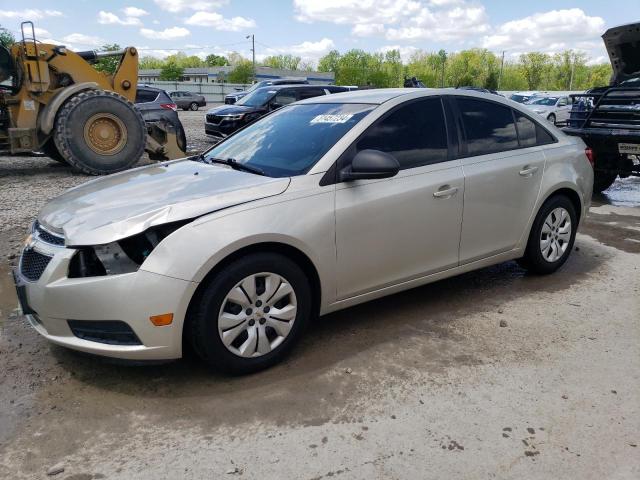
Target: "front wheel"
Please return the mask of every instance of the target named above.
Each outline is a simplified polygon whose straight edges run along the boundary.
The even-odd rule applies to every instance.
[[[553,114],[548,115],[547,120],[551,123],[555,125],[556,121],[556,117],[555,114],[551,113]]]
[[[571,252],[575,239],[578,223],[575,208],[570,200],[565,195],[557,195],[548,199],[540,209],[533,223],[524,256],[518,262],[525,268],[537,274],[546,274],[553,273],[565,263]]]
[[[298,265],[285,256],[272,253],[257,253],[248,255],[228,265],[207,285],[199,296],[190,320],[189,331],[194,349],[212,368],[234,374],[243,374],[258,371],[278,363],[291,349],[299,339],[310,318],[312,310],[312,296],[308,278]]]
[[[195,102],[194,102],[190,104],[190,110],[193,111],[197,111],[199,109],[199,105]]]

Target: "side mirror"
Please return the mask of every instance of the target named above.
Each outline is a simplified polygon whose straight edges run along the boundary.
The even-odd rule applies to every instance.
[[[280,108],[284,105],[274,102],[273,102],[269,104],[269,109],[271,110],[275,110]]]
[[[343,169],[340,173],[340,180],[345,181],[389,178],[395,176],[399,171],[400,167],[396,158],[390,154],[377,150],[368,149],[358,152],[352,161],[350,166]]]

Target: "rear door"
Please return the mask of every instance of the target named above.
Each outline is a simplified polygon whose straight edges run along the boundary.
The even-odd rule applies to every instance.
[[[563,122],[568,120],[570,112],[571,106],[569,97],[560,97],[557,103],[557,111],[556,118],[558,122]]]
[[[399,161],[401,170],[395,177],[379,180],[362,180],[339,183],[336,188],[337,294],[340,300],[457,266],[464,191],[463,173],[459,160],[453,159],[448,147],[446,122],[440,97],[429,97],[401,104],[370,126],[363,134],[343,155],[339,162],[339,169],[348,167],[356,152],[366,149],[374,149],[390,153]]]
[[[524,233],[538,197],[546,158],[537,142],[532,144],[525,135],[533,125],[534,138],[537,124],[519,112],[517,116],[511,108],[499,103],[483,99],[468,97],[455,97],[463,143],[462,151],[465,158],[461,160],[465,178],[464,206],[463,221],[460,245],[460,264],[467,263],[511,250],[515,247]],[[519,140],[517,123],[523,131]]]

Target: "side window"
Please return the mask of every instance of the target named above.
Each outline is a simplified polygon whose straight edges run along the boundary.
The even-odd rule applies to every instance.
[[[296,101],[296,96],[294,90],[280,90],[275,96],[273,102],[274,103],[280,106],[287,105]]]
[[[155,101],[155,100],[158,96],[158,92],[154,91],[144,90],[139,89],[138,91],[137,89],[135,103],[146,103]]]
[[[373,124],[358,141],[356,145],[356,152],[366,149],[373,149],[382,151],[392,154],[398,160],[401,170],[441,162],[448,161],[448,149],[445,119],[440,98],[435,97],[409,103],[400,107],[387,116]]]
[[[300,100],[311,98],[323,95],[325,94],[324,89],[318,88],[313,88],[311,89],[302,89],[298,90]]]
[[[565,96],[564,98],[561,98],[558,102],[558,106],[567,106],[568,104],[568,100]]]
[[[515,149],[519,146],[511,108],[492,102],[458,97],[457,102],[462,118],[469,155],[479,155]]]
[[[555,142],[555,139],[543,128],[535,122],[519,112],[515,111],[519,141],[522,147],[527,147],[550,144]]]

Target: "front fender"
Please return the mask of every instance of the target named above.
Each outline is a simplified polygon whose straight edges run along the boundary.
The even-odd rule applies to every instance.
[[[98,83],[93,82],[84,82],[60,89],[56,94],[54,94],[50,102],[43,108],[39,117],[39,130],[45,135],[49,135],[53,129],[56,115],[61,106],[72,96],[82,91],[92,89],[99,89]]]

